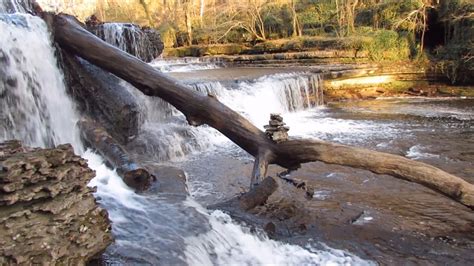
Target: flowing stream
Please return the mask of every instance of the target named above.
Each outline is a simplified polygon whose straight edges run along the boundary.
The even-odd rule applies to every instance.
[[[178,166],[187,172],[186,182],[189,193],[160,192],[156,184],[147,192],[139,194],[128,188],[114,170],[107,167],[100,156],[83,148],[76,125],[78,118],[74,103],[68,96],[46,25],[41,19],[25,14],[5,14],[25,11],[19,1],[11,0],[0,3],[0,121],[0,141],[16,138],[31,146],[48,147],[70,142],[76,151],[89,161],[89,166],[97,172],[89,186],[97,186],[96,195],[99,203],[109,211],[115,242],[106,251],[103,259],[108,264],[161,265],[368,265],[375,264],[344,250],[350,250],[383,263],[433,261],[445,264],[467,264],[474,261],[472,254],[473,240],[461,230],[461,237],[453,233],[463,228],[472,228],[473,213],[417,185],[363,171],[315,163],[304,166],[293,175],[304,177],[316,187],[312,199],[303,202],[307,216],[316,215],[316,229],[310,229],[311,234],[290,234],[279,241],[269,238],[264,231],[234,220],[220,209],[212,211],[203,207],[224,201],[248,188],[252,158],[214,129],[203,126],[196,128],[188,126],[182,114],[163,101],[145,96],[133,87],[128,87],[140,104],[145,122],[138,137],[127,147],[143,160],[157,164]],[[270,113],[281,112],[290,129],[289,136],[321,139],[394,153],[432,164],[472,182],[474,174],[474,99],[393,98],[325,105],[320,75],[299,69],[274,71],[270,69],[224,69],[221,61],[193,59],[166,60],[160,59],[150,63],[156,69],[173,75],[199,93],[212,95],[244,116],[261,129],[267,123]],[[120,39],[111,33],[109,41],[120,47]],[[396,234],[404,228],[412,228],[412,233]],[[427,233],[436,234],[433,238],[423,238]],[[274,174],[279,170],[271,167],[270,173]],[[250,77],[248,72],[259,72]],[[287,198],[298,197],[291,193]]]
[[[201,265],[224,264],[250,264],[254,265],[273,264],[285,265],[318,264],[371,264],[354,255],[322,245],[293,245],[269,239],[263,232],[255,232],[235,222],[226,214],[220,211],[209,211],[189,196],[166,193],[156,193],[153,189],[143,194],[138,195],[128,188],[113,170],[106,167],[99,156],[89,151],[84,151],[75,124],[78,119],[73,102],[67,96],[62,74],[58,67],[48,31],[44,22],[38,18],[22,14],[4,15],[0,16],[0,69],[2,73],[0,86],[1,120],[0,141],[13,138],[19,139],[29,146],[50,147],[63,143],[71,143],[76,152],[89,160],[89,165],[98,173],[89,185],[97,187],[97,196],[101,205],[109,211],[116,242],[106,251],[105,258],[108,263],[129,264]],[[239,84],[238,88],[223,88],[216,84],[197,84],[190,86],[199,91],[214,93],[254,121],[262,121],[264,116],[252,109],[252,98],[267,98],[272,107],[268,111],[293,111],[303,109],[310,105],[309,90],[317,89],[318,78],[301,78],[295,73],[286,76],[265,78]],[[180,121],[180,116],[168,106],[152,109],[164,104],[148,99],[145,110],[148,123],[144,130],[160,136],[194,130],[186,128]],[[169,145],[160,145],[159,149],[175,149],[174,144],[195,139],[197,135],[186,133],[178,139],[169,139]],[[217,145],[215,139],[223,138],[213,131],[205,128],[199,134],[208,136],[209,143]],[[1,11],[24,11],[17,7],[16,0],[0,5]],[[189,150],[193,153],[206,152],[210,145],[201,145]],[[185,156],[186,152],[174,152],[175,156],[160,157],[164,161]],[[167,120],[173,120],[177,126],[173,128]],[[160,127],[169,129],[163,132],[156,130]],[[269,91],[267,83],[276,87]],[[161,112],[158,118],[153,110]],[[236,101],[248,101],[243,104]]]

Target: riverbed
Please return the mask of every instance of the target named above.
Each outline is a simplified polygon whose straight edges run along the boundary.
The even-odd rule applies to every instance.
[[[114,222],[114,231],[119,241],[108,250],[107,260],[113,262],[192,264],[281,264],[285,265],[343,263],[356,264],[422,263],[467,264],[474,262],[473,245],[474,214],[468,208],[422,186],[388,176],[374,174],[367,171],[318,163],[310,163],[285,177],[305,181],[306,191],[282,182],[279,189],[264,206],[260,206],[248,213],[208,209],[204,207],[227,200],[247,190],[253,161],[251,157],[216,131],[207,127],[189,128],[179,113],[155,100],[146,99],[144,111],[149,114],[144,132],[137,142],[141,159],[183,169],[186,173],[189,196],[168,193],[154,194],[153,189],[143,195],[136,195],[120,185],[120,198],[108,182],[121,182],[102,174],[106,187],[97,182],[99,196]],[[249,69],[221,69],[217,66],[206,65],[203,70],[197,70],[195,65],[187,72],[181,68],[177,76],[195,90],[216,95],[218,99],[240,112],[261,129],[272,111],[282,113],[285,121],[290,127],[290,138],[314,138],[392,153],[428,163],[473,182],[474,114],[474,100],[467,98],[388,98],[314,105],[306,96],[322,88],[317,75],[303,69],[265,69],[254,72]],[[271,165],[269,174],[276,175],[285,170]]]

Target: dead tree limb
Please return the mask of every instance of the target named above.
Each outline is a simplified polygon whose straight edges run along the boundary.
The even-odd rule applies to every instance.
[[[259,184],[266,176],[268,168],[268,153],[264,153],[266,154],[260,154],[257,156],[255,158],[253,169],[251,177],[251,182],[250,187],[253,187]]]
[[[121,176],[123,180],[129,187],[133,188],[137,191],[143,191],[150,187],[154,179],[154,176],[150,174],[147,170],[130,159],[130,157],[120,144],[108,134],[106,130],[93,120],[88,118],[83,118],[77,123],[81,131],[81,137],[85,143],[94,148],[104,157],[108,164],[117,169],[117,173]]]
[[[265,204],[268,199],[278,188],[278,182],[274,178],[269,176],[263,179],[261,183],[254,186],[247,192],[241,195],[235,197],[227,201],[219,203],[214,205],[208,206],[211,209],[238,209],[246,211],[250,210],[260,205]]]
[[[175,79],[169,77],[136,58],[104,42],[81,27],[74,17],[62,14],[54,16],[54,32],[55,40],[64,48],[129,82],[146,95],[159,97],[171,104],[184,114],[191,125],[196,126],[206,124],[216,129],[254,157],[264,154],[268,164],[276,164],[289,169],[296,169],[303,163],[314,161],[321,161],[326,163],[344,165],[368,170],[380,174],[387,174],[424,185],[444,194],[469,207],[474,209],[474,185],[469,183],[462,179],[427,164],[410,160],[400,156],[353,147],[312,140],[291,140],[277,144],[266,137],[264,133],[239,114],[218,101],[215,97],[204,96],[191,90]]]

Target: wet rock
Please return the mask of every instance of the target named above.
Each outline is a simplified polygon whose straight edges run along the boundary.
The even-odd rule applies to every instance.
[[[188,196],[188,190],[186,182],[186,176],[185,172],[181,169],[175,167],[169,166],[160,165],[155,163],[145,163],[144,166],[155,176],[157,180],[150,190],[150,193],[171,194],[179,195]]]
[[[267,222],[269,223],[265,224],[263,228],[266,233],[271,237],[275,235],[276,231],[276,225],[272,222]]]
[[[266,135],[275,142],[280,143],[284,141],[288,140],[288,135],[289,127],[283,122],[283,118],[280,114],[272,113],[270,116],[269,125],[265,125],[264,127]]]
[[[68,91],[78,104],[81,113],[85,114],[97,120],[107,131],[111,135],[122,144],[126,144],[138,135],[138,131],[143,122],[140,112],[139,104],[136,98],[127,88],[123,80],[71,54],[64,50],[60,49],[61,56],[60,61],[63,70]]]
[[[101,253],[112,241],[110,229],[110,223],[107,212],[98,206],[92,194],[93,189],[87,187],[88,182],[94,177],[94,171],[88,168],[85,160],[75,155],[70,145],[61,145],[53,149],[34,149],[23,147],[19,141],[9,141],[0,144],[0,236],[0,265],[25,264],[33,264],[48,265],[52,264],[69,265],[84,264],[93,257]]]

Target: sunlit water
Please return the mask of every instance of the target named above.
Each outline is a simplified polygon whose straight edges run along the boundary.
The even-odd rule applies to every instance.
[[[270,263],[288,265],[313,264],[352,264],[357,265],[370,263],[348,253],[327,247],[318,249],[311,245],[303,247],[270,240],[265,234],[252,232],[247,227],[237,224],[227,215],[219,211],[210,212],[189,196],[149,192],[139,195],[128,188],[113,170],[107,168],[100,157],[89,151],[83,152],[75,124],[78,119],[74,105],[67,95],[61,72],[58,68],[46,26],[40,19],[26,15],[1,15],[0,20],[2,73],[1,94],[1,115],[2,123],[1,140],[16,138],[31,146],[49,147],[63,143],[71,143],[77,152],[87,159],[91,168],[96,171],[96,176],[89,185],[98,187],[96,195],[102,206],[108,210],[113,224],[113,232],[116,242],[106,251],[106,260],[111,263],[156,264],[185,264],[198,265],[227,264],[249,264],[258,265]],[[290,100],[280,107],[297,110],[308,98],[292,95]],[[273,91],[278,95],[272,99],[281,101],[284,93],[296,89],[283,78],[282,91]],[[264,81],[255,81],[263,95],[265,90]],[[251,89],[241,91],[250,100],[253,92]],[[217,145],[214,139],[218,134],[214,132],[209,137],[210,141]],[[148,116],[148,120],[151,125],[160,121]],[[205,151],[204,146],[191,149],[195,152]],[[299,77],[293,75],[291,83],[298,82]],[[307,91],[309,87],[302,86],[303,91]],[[210,135],[207,130],[203,135]]]
[[[200,70],[211,69],[215,69],[219,68],[224,65],[221,61],[213,58],[204,59],[200,58],[190,58],[170,59],[166,59],[166,60],[158,58],[149,64],[163,72],[186,72]]]

